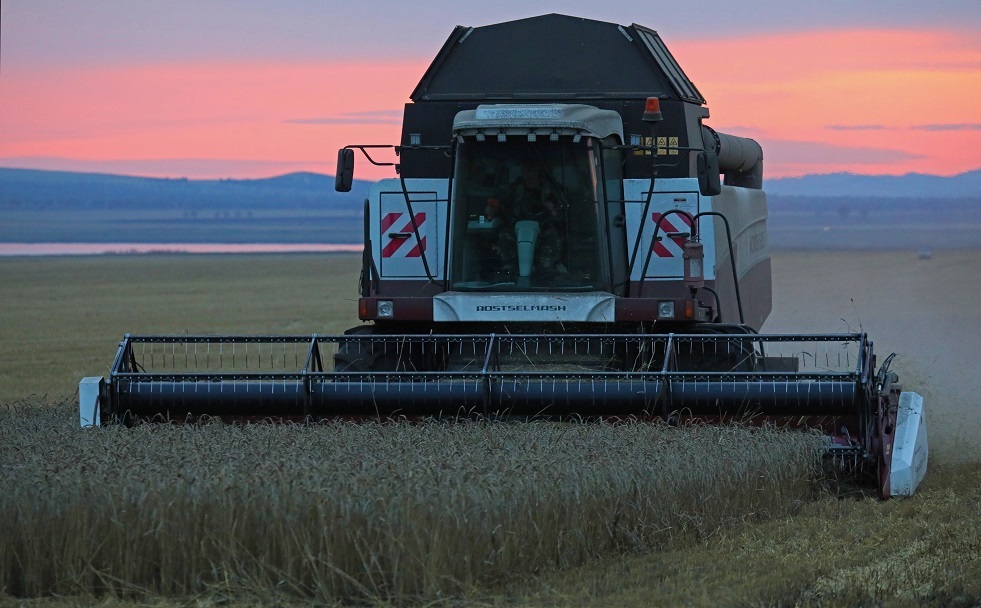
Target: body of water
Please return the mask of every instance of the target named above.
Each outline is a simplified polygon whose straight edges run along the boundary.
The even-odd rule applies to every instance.
[[[94,255],[115,254],[119,255],[173,253],[203,254],[218,253],[331,253],[362,252],[363,246],[359,244],[296,244],[292,243],[284,244],[271,243],[249,244],[195,243],[0,243],[0,256],[44,256],[67,255]]]

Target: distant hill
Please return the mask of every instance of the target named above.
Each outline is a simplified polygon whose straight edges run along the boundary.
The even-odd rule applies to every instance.
[[[211,180],[166,179],[91,173],[82,173],[0,168],[0,204],[46,204],[76,206],[109,206],[119,204],[147,206],[217,208],[230,205],[240,209],[262,206],[342,205],[360,209],[370,182],[357,181],[351,193],[335,193],[333,177],[312,173],[294,173],[265,179],[233,179]]]
[[[356,181],[351,193],[335,193],[332,176],[310,173],[295,173],[262,179],[191,180],[0,168],[0,242],[287,243],[360,243],[363,239],[363,204],[371,182]],[[906,248],[981,247],[981,169],[950,177],[913,174],[898,176],[867,176],[845,173],[767,180],[770,242],[774,248]]]
[[[351,193],[335,193],[333,177],[311,173],[296,173],[265,179],[217,180],[164,179],[115,175],[0,168],[0,242],[270,243],[361,243],[363,231],[362,206],[371,183],[357,180]]]
[[[975,170],[948,177],[913,173],[899,176],[873,176],[848,173],[838,173],[766,180],[764,186],[769,195],[791,196],[834,197],[919,198],[950,198],[981,197],[981,170]]]
[[[370,185],[368,181],[356,180],[351,193],[335,193],[333,185],[333,177],[315,173],[293,173],[269,178],[208,180],[170,179],[103,174],[0,168],[0,203],[107,204],[118,202],[164,205],[195,205],[210,207],[232,204],[237,206],[322,204],[345,205],[359,209]],[[981,198],[981,169],[948,177],[913,173],[899,176],[872,176],[849,173],[837,173],[765,180],[765,189],[770,196],[877,198]]]
[[[918,174],[895,176],[868,176],[845,173],[767,180],[764,186],[767,192],[769,241],[774,248],[821,249],[914,249],[921,250],[981,247],[981,169],[949,177]]]

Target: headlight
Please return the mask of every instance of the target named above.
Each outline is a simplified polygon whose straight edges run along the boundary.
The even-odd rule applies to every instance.
[[[393,308],[393,301],[381,300],[377,302],[377,308],[376,310],[378,318],[392,318],[394,313]]]
[[[674,318],[675,314],[675,305],[673,301],[663,301],[658,303],[658,318]]]

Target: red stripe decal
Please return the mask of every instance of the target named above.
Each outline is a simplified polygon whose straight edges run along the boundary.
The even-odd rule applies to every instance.
[[[678,257],[678,252],[673,253],[661,242],[657,242],[651,247],[659,257]],[[665,219],[661,221],[660,226],[659,236],[663,235],[667,233],[682,232],[672,224],[670,220]],[[681,221],[681,225],[690,231],[691,223],[686,215],[675,214]],[[684,237],[674,237],[669,239],[679,247],[679,249],[683,248],[685,241]],[[652,220],[656,223],[661,216],[657,211],[652,214]]]
[[[673,254],[660,242],[656,242],[653,247],[653,249],[656,255],[663,258],[668,257],[673,257]]]
[[[391,238],[382,250],[382,258],[391,258],[407,241],[416,241],[412,222],[410,219],[402,228],[399,232],[404,233],[410,233],[411,236],[404,238]],[[417,213],[415,216],[415,224],[419,229],[419,233],[423,246],[421,251],[425,251],[425,237],[422,229],[425,222],[426,213]],[[391,226],[393,222],[401,217],[402,213],[392,213],[385,216],[383,222],[383,226],[391,216],[395,216],[383,230],[384,237],[384,230]],[[418,243],[405,257],[419,257],[420,253]],[[415,251],[415,255],[411,254]]]
[[[415,222],[416,226],[420,228],[420,236],[422,236],[422,232],[421,228],[425,220],[425,213],[417,213],[415,216]],[[411,220],[406,223],[406,225],[402,228],[401,232],[413,232],[413,224]]]
[[[392,257],[395,253],[407,239],[396,238],[390,240],[388,244],[383,248],[382,253],[382,258],[388,258]]]
[[[426,250],[426,236],[423,236],[421,240],[420,244],[418,244],[406,254],[406,258],[416,258],[421,256],[421,252]],[[421,244],[421,249],[419,248]]]
[[[384,233],[396,221],[402,216],[402,213],[389,213],[381,218],[381,232]]]

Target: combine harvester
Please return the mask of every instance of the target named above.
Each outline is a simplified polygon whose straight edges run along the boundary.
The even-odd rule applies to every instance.
[[[374,183],[364,204],[364,242],[358,316],[366,323],[339,336],[125,336],[108,378],[85,378],[80,387],[81,423],[87,425],[205,417],[316,420],[341,417],[660,418],[673,423],[691,418],[823,429],[830,456],[876,479],[883,497],[912,494],[926,471],[927,446],[922,397],[901,389],[887,359],[879,368],[866,334],[758,335],[772,307],[761,147],[753,140],[717,132],[703,122],[710,115],[703,99],[654,30],[557,15],[550,15],[481,27],[456,27],[406,103],[400,146],[351,145],[339,151],[336,189],[351,190],[356,150],[376,165],[391,164],[397,177]],[[378,162],[387,153],[399,164]]]

